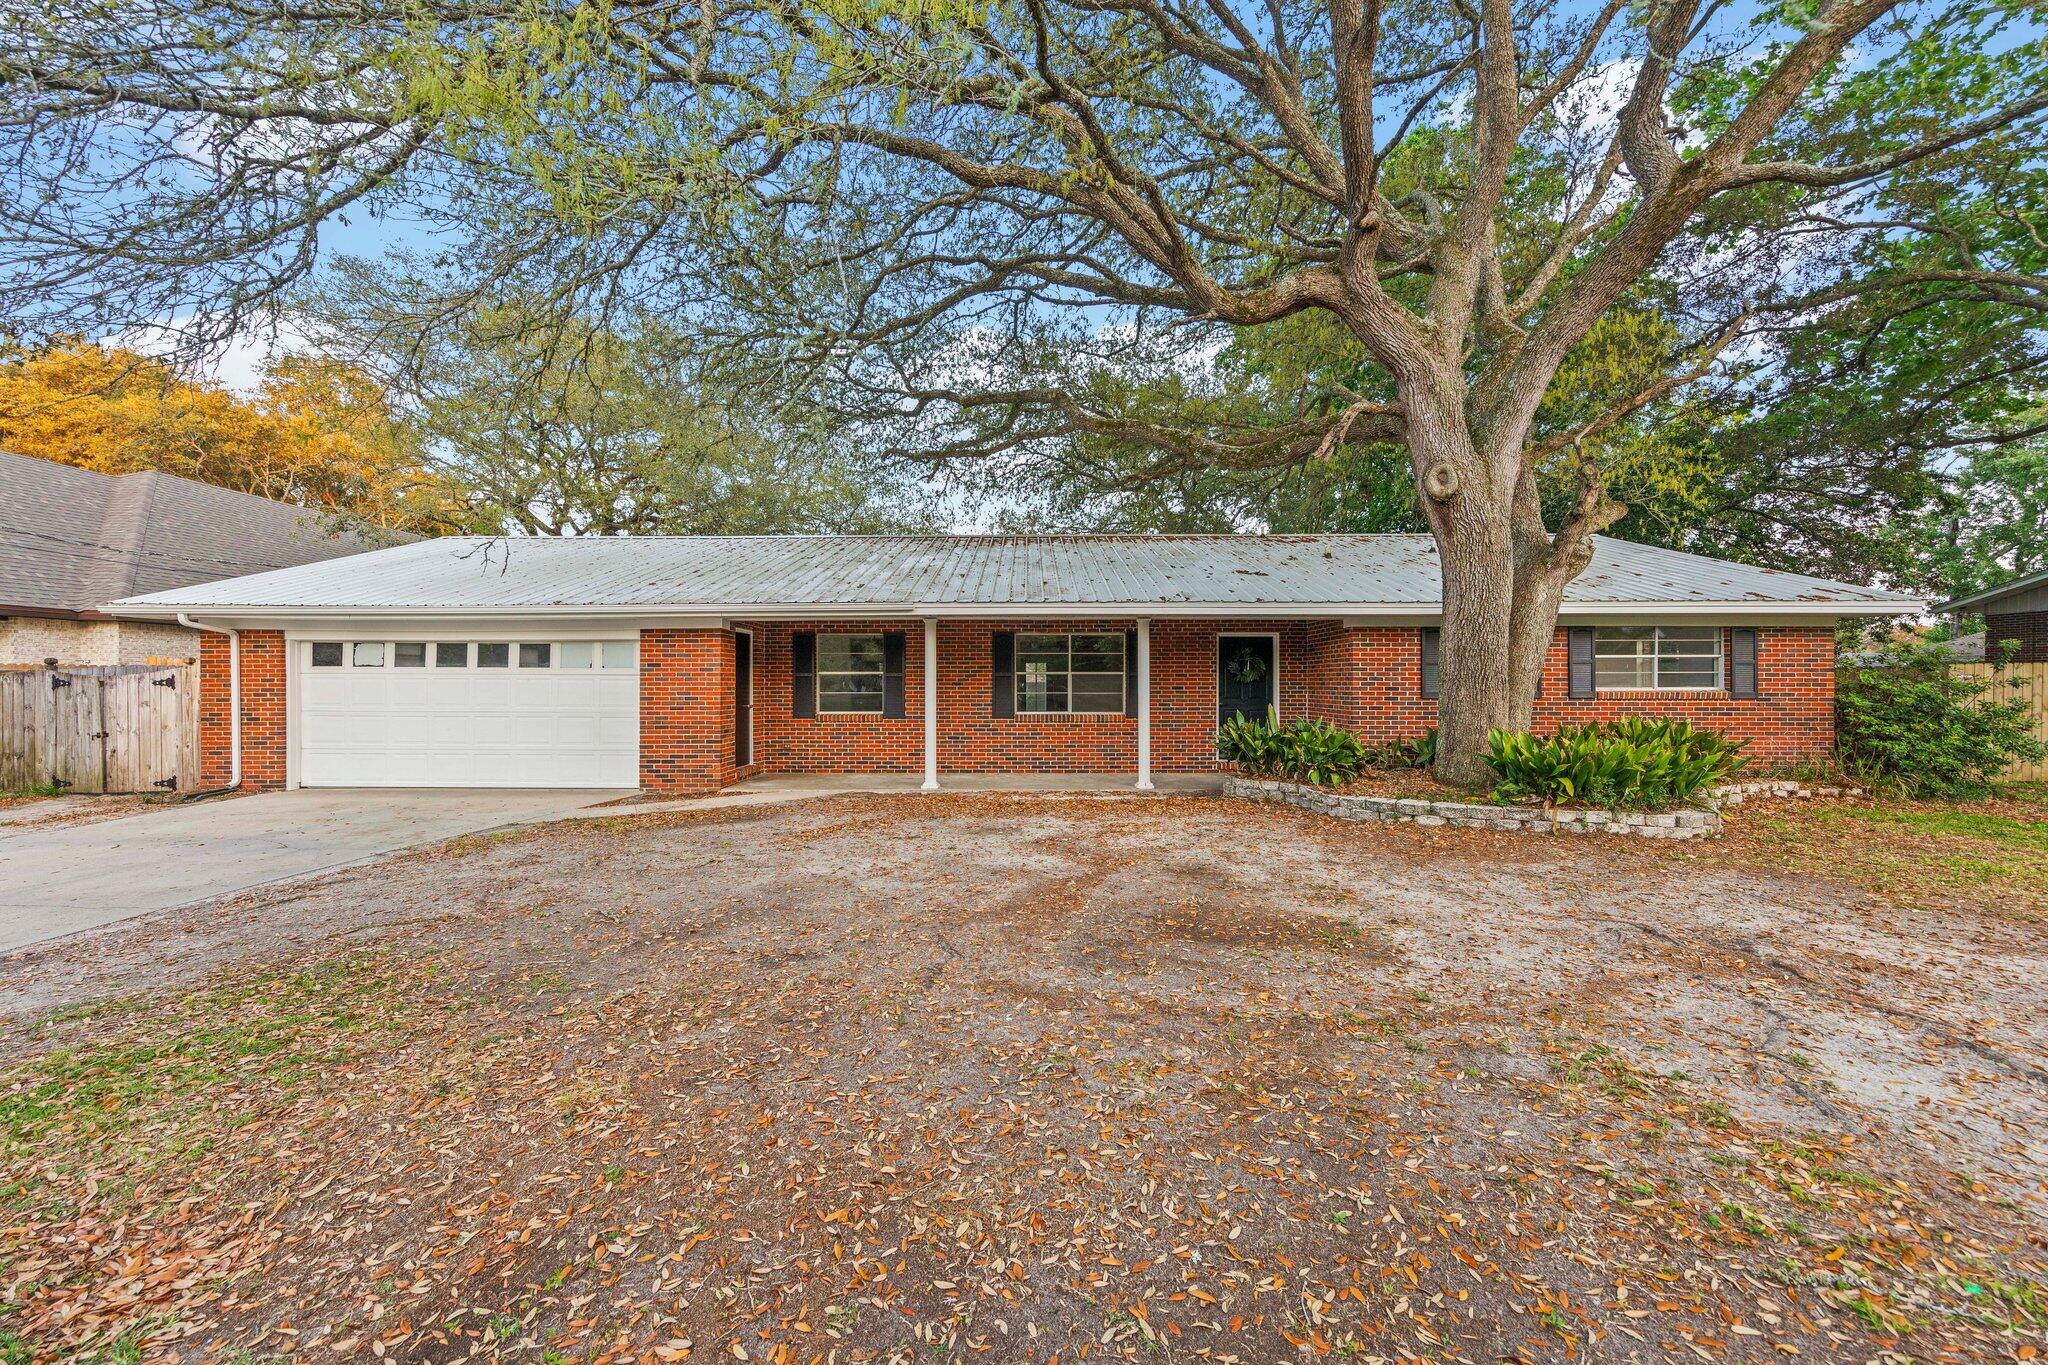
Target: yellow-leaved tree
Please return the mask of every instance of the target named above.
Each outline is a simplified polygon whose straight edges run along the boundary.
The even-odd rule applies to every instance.
[[[257,394],[245,397],[219,385],[187,379],[157,359],[121,347],[73,341],[38,350],[0,354],[0,449],[112,474],[155,470],[332,513],[338,520],[429,534],[470,530],[469,499],[435,466],[383,387],[360,369],[329,359],[288,357],[271,365]]]

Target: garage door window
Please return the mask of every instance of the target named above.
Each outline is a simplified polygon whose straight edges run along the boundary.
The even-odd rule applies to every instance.
[[[484,642],[477,645],[477,659],[476,664],[478,668],[509,668],[509,659],[510,645],[500,642]]]
[[[435,645],[435,667],[442,669],[462,669],[468,667],[469,647],[468,643],[456,643],[442,642]]]
[[[385,662],[385,646],[382,641],[375,642],[354,642],[351,647],[351,662],[354,667],[383,667]]]
[[[561,643],[558,648],[559,667],[566,669],[589,669],[595,667],[595,648],[592,642],[573,641]]]
[[[316,642],[311,645],[311,662],[314,667],[341,667],[344,659],[344,645],[340,642]]]
[[[602,641],[600,649],[602,665],[605,669],[633,669],[638,667],[637,652],[637,641],[631,640]]]
[[[422,642],[399,642],[394,645],[393,658],[394,666],[401,668],[426,668],[426,644]]]
[[[550,666],[551,656],[551,646],[546,643],[520,643],[519,648],[519,666],[524,669],[529,668],[546,668]]]

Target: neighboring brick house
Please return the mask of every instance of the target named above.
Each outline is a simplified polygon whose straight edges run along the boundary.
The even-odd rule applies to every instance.
[[[139,663],[152,658],[195,658],[199,652],[199,635],[172,622],[113,619],[97,608],[112,599],[349,555],[414,537],[394,534],[375,538],[333,532],[318,512],[157,472],[140,472],[114,476],[50,461],[0,452],[0,665],[40,664],[52,659],[65,666]]]
[[[1985,621],[1983,659],[2007,663],[2048,663],[2048,570],[2042,570],[1990,589],[1942,603],[1934,609],[1937,613],[1960,617],[1981,613]]]
[[[210,638],[201,671],[208,780],[226,781],[236,744],[228,689],[239,683],[242,781],[255,786],[577,786],[708,792],[755,773],[895,773],[942,786],[944,773],[1127,773],[1142,787],[1157,773],[1214,771],[1216,725],[1229,713],[1321,716],[1377,739],[1419,734],[1434,723],[1441,648],[1436,556],[1428,536],[1250,536],[448,539],[113,603],[118,618],[160,621],[178,612],[239,633],[241,670],[230,680],[226,638]],[[1765,763],[1823,757],[1832,746],[1835,620],[1916,611],[1922,604],[1879,591],[1601,538],[1591,567],[1569,588],[1536,707],[1539,727],[1630,714],[1682,716],[1742,738]]]

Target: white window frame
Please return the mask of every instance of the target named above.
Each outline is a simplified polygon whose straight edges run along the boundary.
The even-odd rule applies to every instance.
[[[813,636],[813,660],[814,711],[817,715],[882,717],[887,711],[887,643],[884,633],[871,631],[821,632]],[[873,668],[843,669],[828,669],[823,666],[822,643],[829,639],[874,640],[877,652],[877,661]],[[874,677],[881,686],[872,694],[877,704],[872,708],[860,707],[828,706],[824,684],[827,677]],[[844,694],[864,697],[870,694]]]
[[[1126,710],[1130,684],[1129,674],[1132,666],[1125,631],[1022,632],[1014,634],[1012,643],[1013,711],[1018,716],[1069,715],[1124,715]],[[1118,681],[1117,700],[1112,708],[1077,710],[1074,705],[1073,641],[1077,638],[1111,638],[1116,639],[1120,665],[1114,674],[1107,672],[1084,674],[1092,678],[1115,677]],[[1066,704],[1063,708],[1027,709],[1024,703],[1026,679],[1023,641],[1028,638],[1064,640],[1067,666],[1062,675],[1067,679]]]
[[[1625,626],[1612,625],[1594,627],[1594,693],[1719,692],[1727,689],[1727,640],[1725,628],[1716,627],[1674,626]],[[1663,678],[1663,639],[1666,631],[1711,632],[1714,648],[1714,682],[1705,685],[1695,682],[1665,682]],[[1600,682],[1601,658],[1644,658],[1641,648],[1628,655],[1603,653],[1603,637],[1612,638],[1610,633],[1626,630],[1649,630],[1648,639],[1651,681],[1647,684],[1612,686]],[[1706,659],[1706,653],[1679,656],[1693,660]],[[1630,643],[1642,644],[1642,637],[1634,637]]]

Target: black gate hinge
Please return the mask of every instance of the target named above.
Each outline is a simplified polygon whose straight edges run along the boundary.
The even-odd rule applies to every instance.
[[[152,681],[151,685],[159,687],[175,689],[177,682],[176,675],[170,675]]]
[[[51,684],[54,689],[71,687],[72,680],[65,677],[53,674],[51,678]]]
[[[68,780],[53,774],[48,784],[54,788],[61,789],[72,787],[73,783]]]
[[[176,775],[157,780],[151,784],[156,787],[176,791],[179,785],[179,781]]]

